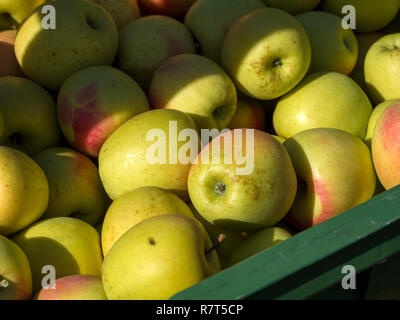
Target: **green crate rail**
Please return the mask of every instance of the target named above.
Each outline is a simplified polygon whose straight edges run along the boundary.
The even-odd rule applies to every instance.
[[[369,201],[311,228],[302,232],[283,242],[213,276],[173,296],[171,300],[228,300],[251,299],[310,299],[341,282],[345,274],[342,274],[342,266],[351,265],[355,267],[357,274],[375,265],[400,251],[400,185],[375,197]],[[358,275],[356,279],[358,287]]]

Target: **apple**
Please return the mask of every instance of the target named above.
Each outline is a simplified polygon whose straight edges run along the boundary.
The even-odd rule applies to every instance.
[[[285,138],[275,135],[272,135],[276,140],[283,144],[286,140]]]
[[[299,183],[296,199],[285,219],[288,223],[299,229],[306,229],[329,219],[369,200],[373,195],[375,190],[376,178],[369,148],[363,143],[361,139],[350,133],[342,130],[331,128],[315,128],[300,132],[287,140],[284,144],[292,160]]]
[[[373,0],[323,0],[321,6],[322,10],[335,14],[339,16],[344,16],[341,9],[345,6],[350,5],[355,8],[356,16],[356,32],[371,32],[380,30],[390,23],[395,18],[400,6],[400,2],[397,0],[383,0],[379,1]]]
[[[379,31],[384,34],[389,34],[396,33],[400,32],[400,12],[398,12],[398,13],[391,23],[389,24],[384,28]]]
[[[107,66],[93,66],[81,70],[71,75],[62,85],[58,94],[57,113],[58,111],[58,120],[62,131],[67,140],[73,147],[89,156],[97,157],[101,147],[105,141],[111,134],[117,128],[133,116],[149,110],[149,103],[145,94],[137,83],[131,78],[120,70]]]
[[[0,30],[16,28],[21,24],[26,17],[28,17],[35,8],[45,2],[45,0],[2,0],[0,3]]]
[[[194,206],[203,218],[218,227],[239,231],[253,231],[274,225],[284,217],[290,208],[295,198],[297,184],[296,177],[291,161],[283,145],[270,135],[262,131],[250,129],[238,129],[226,132],[215,138],[207,145],[203,149],[195,160],[190,170],[188,180],[188,187],[190,198]],[[245,153],[246,163],[240,163],[236,155]],[[231,150],[230,143],[232,147],[235,157],[230,156],[227,150]],[[215,158],[219,161],[213,161],[211,157]]]
[[[107,300],[103,287],[101,277],[90,275],[71,275],[64,277],[60,278],[55,281],[55,289],[47,288],[42,288],[38,294],[36,295],[34,300]]]
[[[14,147],[30,155],[46,148],[58,145],[60,141],[61,134],[57,124],[57,120],[55,103],[50,94],[37,84],[30,80],[23,78],[11,76],[0,77],[0,95],[1,99],[0,106],[0,112],[3,118],[3,133],[0,137],[0,144]]]
[[[64,217],[71,216],[82,220],[92,225],[96,225],[106,212],[109,201],[101,183],[97,168],[92,161],[82,154],[74,150],[63,147],[57,147],[44,150],[33,156],[33,160],[42,168],[47,178],[49,185],[49,205],[41,218]]]
[[[92,0],[100,5],[105,8],[112,17],[117,26],[118,30],[120,30],[129,23],[134,20],[140,17],[140,9],[137,0]]]
[[[31,298],[32,290],[32,275],[28,259],[22,250],[13,242],[0,234],[0,300],[26,300]]]
[[[151,106],[155,108],[165,108],[178,110],[187,113],[195,122],[199,129],[211,129],[216,128],[220,130],[224,129],[230,122],[235,112],[237,103],[237,93],[233,82],[220,66],[208,58],[199,55],[191,54],[179,54],[163,62],[154,74],[149,91],[149,98]]]
[[[372,154],[373,160],[377,174],[381,183],[386,190],[390,189],[400,184],[400,138],[400,100],[388,102],[389,103],[379,116],[372,137]]]
[[[89,0],[50,0],[43,5],[52,5],[56,11],[56,29],[43,29],[42,22],[44,16],[41,12],[43,6],[39,6],[24,22],[18,31],[15,43],[15,53],[24,74],[29,78],[37,82],[46,88],[56,90],[60,88],[65,79],[75,72],[86,67],[96,65],[111,65],[117,52],[118,44],[118,31],[112,18],[103,7]]]
[[[49,190],[47,179],[41,168],[29,157],[16,149],[4,146],[0,146],[0,193],[1,197],[0,212],[0,234],[5,235],[9,235],[23,229],[40,218],[48,206]]]
[[[109,208],[105,216],[101,234],[102,250],[105,257],[109,251],[117,240],[132,227],[144,220],[154,216],[173,213],[186,215],[193,218],[193,214],[184,201],[171,192],[155,187],[150,186],[138,188],[124,194],[113,202]]]
[[[16,30],[8,30],[0,32],[0,77],[7,76],[22,76],[22,72],[15,55],[14,49],[14,45],[15,39],[17,32]]]
[[[196,0],[138,0],[139,4],[143,11],[150,15],[160,15],[171,16],[177,18],[182,18],[191,6]]]
[[[217,254],[214,250],[210,251],[212,243],[201,223],[194,219],[183,215],[167,214],[147,219],[134,226],[121,237],[114,245],[105,258],[103,265],[103,284],[108,300],[166,300],[176,293],[187,288],[220,271],[220,265]]]
[[[91,275],[101,277],[102,255],[100,245],[100,238],[95,229],[81,220],[69,217],[57,217],[48,219],[41,220],[33,224],[16,234],[12,239],[26,254],[31,266],[33,282],[33,293],[35,294],[42,289],[42,279],[51,273],[41,273],[44,266],[53,266],[56,278],[61,278],[65,276],[81,274]],[[44,281],[47,286],[48,281]]]
[[[249,98],[245,96],[239,96],[238,98],[236,111],[228,127],[228,128],[233,129],[247,128],[251,128],[259,130],[264,130],[266,115],[261,104],[257,101],[253,99]]]
[[[400,103],[400,99],[391,99],[393,100],[384,101],[374,108],[369,119],[366,136],[365,136],[364,140],[366,144],[367,144],[370,148],[372,144],[372,140],[377,121],[385,110],[390,106],[396,103]]]
[[[281,10],[272,8],[257,9],[237,20],[229,30],[225,38],[221,55],[222,65],[234,81],[238,90],[254,98],[262,100],[269,100],[277,98],[288,92],[296,86],[306,74],[309,68],[311,60],[311,48],[309,39],[302,25],[291,15]]]
[[[284,229],[277,227],[270,227],[259,231],[249,236],[235,251],[232,255],[228,262],[228,266],[232,266],[252,256],[284,241],[291,237],[290,233]]]
[[[189,207],[192,211],[195,218],[203,225],[215,246],[221,265],[223,269],[227,267],[229,259],[235,250],[248,238],[251,233],[234,231],[227,229],[222,228],[214,225],[209,222],[202,217],[195,208],[190,202]]]
[[[318,11],[310,11],[296,16],[296,18],[304,27],[310,39],[312,51],[312,58],[309,73],[313,73],[323,71],[328,71],[339,72],[347,75],[351,73],[355,66],[357,61],[358,51],[358,44],[357,39],[354,33],[351,29],[343,29],[342,24],[342,20],[337,16],[330,13]]]
[[[320,72],[308,75],[297,87],[286,95],[282,97],[278,103],[273,115],[273,123],[276,133],[284,138],[288,138],[302,131],[309,129],[322,127],[335,128],[347,131],[363,139],[366,133],[369,117],[372,111],[372,106],[367,96],[357,84],[349,77],[343,74],[335,72]]]
[[[371,46],[365,58],[364,69],[366,85],[371,98],[376,104],[388,100],[400,98],[400,79],[398,75],[398,70],[400,70],[400,59],[398,59],[400,52],[400,33],[386,35],[381,38]]]
[[[185,25],[178,21],[169,17],[156,15],[158,16],[150,16],[141,18],[129,24],[121,30],[119,35],[118,64],[121,69],[135,79],[143,89],[148,90],[154,73],[164,60],[179,54],[186,53],[195,53],[196,49],[192,35]]]
[[[200,44],[202,55],[212,60],[217,63],[220,63],[222,47],[224,39],[229,29],[236,20],[249,13],[257,9],[266,8],[262,0],[221,0],[217,1],[213,0],[198,0],[189,9],[185,17],[185,23],[194,35]]]
[[[317,7],[320,2],[320,0],[264,0],[265,3],[270,7],[277,8],[285,11],[289,13],[294,15],[297,14],[304,12],[310,11]]]
[[[372,32],[370,33],[360,33],[356,35],[358,42],[358,56],[356,65],[350,75],[351,78],[356,81],[359,86],[367,93],[367,89],[365,81],[364,72],[364,64],[366,55],[371,46],[384,35],[378,32]]]
[[[187,181],[192,159],[197,155],[191,152],[187,164],[182,161],[178,161],[176,153],[187,145],[190,149],[198,149],[198,139],[191,139],[187,142],[178,139],[178,134],[183,130],[189,130],[197,136],[197,129],[195,124],[189,116],[178,110],[162,109],[158,110],[152,110],[138,115],[130,119],[113,132],[101,148],[99,156],[99,172],[104,187],[109,197],[113,200],[134,189],[144,186],[154,186],[174,192],[184,200],[188,200]],[[163,160],[162,154],[166,155]],[[154,146],[159,147],[154,150]]]

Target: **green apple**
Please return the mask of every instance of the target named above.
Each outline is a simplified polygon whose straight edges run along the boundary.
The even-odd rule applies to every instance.
[[[109,208],[105,216],[101,234],[102,250],[105,257],[109,251],[117,240],[132,227],[142,221],[151,217],[169,213],[182,214],[193,218],[193,214],[184,201],[172,193],[156,187],[149,186],[138,188],[124,194],[113,202]]]
[[[170,16],[178,18],[182,18],[186,13],[190,7],[196,0],[138,0],[139,4],[143,11],[150,15],[163,15]]]
[[[17,30],[8,30],[0,32],[0,77],[7,76],[22,76],[22,72],[15,55],[14,48],[14,44],[16,36]]]
[[[29,16],[34,9],[46,1],[44,0],[2,0],[0,3],[0,30],[6,29],[17,28],[22,23],[25,18]]]
[[[106,139],[110,136],[113,131],[133,116],[149,110],[149,103],[145,94],[137,83],[131,78],[120,70],[107,66],[93,66],[81,70],[71,75],[62,85],[58,94],[57,113],[58,111],[58,120],[62,131],[67,140],[73,147],[89,156],[97,157],[101,147]]]
[[[101,277],[90,275],[72,275],[60,278],[55,281],[55,289],[48,288],[44,288],[36,295],[34,300],[107,300],[103,287]]]
[[[400,142],[399,138],[400,134],[400,100],[389,102],[389,104],[380,114],[373,132],[372,141],[372,154],[373,160],[377,174],[382,185],[387,190],[400,184]]]
[[[42,169],[46,175],[49,185],[49,204],[42,217],[46,218],[71,216],[82,220],[94,226],[105,214],[109,201],[102,185],[97,168],[92,161],[82,154],[72,149],[61,147],[45,149],[32,157]]]
[[[366,136],[365,136],[364,140],[366,144],[367,144],[370,148],[372,144],[372,140],[377,121],[385,110],[390,106],[395,103],[400,103],[400,99],[391,99],[393,100],[384,101],[374,108],[369,119]]]
[[[243,16],[257,9],[265,8],[265,5],[262,0],[221,0],[217,1],[213,0],[197,0],[190,8],[185,17],[185,23],[200,43],[201,51],[203,55],[219,64],[220,62],[222,48],[225,36],[234,22]]]
[[[356,37],[354,33],[351,29],[343,29],[341,19],[337,16],[329,13],[318,11],[310,11],[296,16],[296,18],[304,27],[310,39],[312,51],[312,57],[309,72],[312,73],[323,71],[328,71],[339,72],[348,75],[354,68],[356,64],[358,53],[358,45]]]
[[[46,274],[41,272],[44,266],[53,266],[56,278],[61,278],[65,276],[82,274],[98,276],[101,277],[102,255],[100,245],[100,238],[95,229],[88,224],[78,219],[67,217],[58,217],[38,221],[16,234],[12,239],[26,254],[31,266],[33,282],[33,293],[35,294],[42,289],[42,281]]]
[[[28,259],[22,250],[13,242],[0,234],[0,300],[26,300],[31,298],[32,290],[32,275]]]
[[[364,72],[364,64],[366,55],[371,46],[383,36],[383,34],[378,32],[373,32],[369,33],[360,33],[356,35],[358,42],[358,56],[356,65],[350,75],[351,78],[356,81],[359,86],[367,93],[367,89],[365,81]]]
[[[37,84],[30,80],[24,78],[9,76],[4,77],[0,77],[0,94],[1,98],[0,105],[0,112],[3,117],[3,133],[0,137],[0,144],[14,147],[21,150],[29,155],[49,147],[55,146],[59,144],[61,135],[57,124],[57,120],[55,103],[50,94]]]
[[[187,178],[191,165],[190,161],[198,154],[191,154],[188,162],[178,161],[176,153],[186,146],[193,149],[199,146],[197,135],[188,142],[178,140],[178,133],[186,129],[192,132],[197,131],[196,125],[190,117],[181,111],[165,109],[159,109],[146,112],[133,117],[117,129],[106,141],[101,149],[99,156],[99,172],[104,187],[110,198],[114,200],[129,191],[144,186],[154,186],[172,191],[185,200],[188,200],[187,185]],[[163,160],[161,154],[166,155]],[[159,148],[153,149],[154,146]]]
[[[195,53],[196,50],[193,38],[190,32],[184,24],[172,18],[164,16],[147,16],[139,19],[131,23],[121,30],[119,36],[118,63],[120,68],[132,77],[147,91],[150,85],[154,73],[164,60],[179,54],[188,53]]]
[[[0,234],[5,235],[9,235],[23,229],[40,218],[48,206],[49,190],[47,179],[41,168],[29,157],[23,153],[15,149],[4,146],[0,146],[0,193],[1,197],[0,208]]]
[[[24,22],[18,32],[15,42],[15,53],[25,75],[48,89],[59,89],[65,79],[75,72],[86,67],[96,65],[111,65],[117,52],[118,44],[118,31],[112,18],[103,7],[89,0],[52,0],[43,5],[52,5],[56,11],[56,29],[44,29],[42,25],[43,15],[41,11],[43,6],[38,7]]]
[[[191,202],[189,206],[192,211],[195,218],[201,223],[208,233],[210,237],[216,248],[216,251],[220,260],[221,266],[224,270],[227,266],[229,259],[235,250],[248,238],[251,233],[234,231],[216,226],[212,224],[203,218],[198,212],[195,208]]]
[[[294,15],[297,14],[304,12],[310,11],[317,7],[321,0],[264,0],[264,1],[267,5],[271,7],[280,9]]]
[[[400,6],[400,0],[382,0],[378,1],[374,0],[322,0],[322,10],[330,12],[339,16],[344,16],[341,9],[345,6],[350,5],[355,8],[356,18],[356,32],[371,32],[380,30],[390,23],[395,18]]]
[[[335,128],[347,131],[363,139],[366,133],[369,117],[372,111],[372,106],[367,96],[355,82],[349,77],[340,73],[334,72],[321,72],[308,75],[295,89],[281,98],[273,114],[273,123],[276,133],[280,136],[288,138],[304,130],[321,127]]]
[[[266,228],[255,233],[249,236],[235,251],[232,255],[228,262],[228,266],[232,266],[252,256],[284,241],[291,237],[290,233],[284,229],[276,227],[272,227],[270,228]]]
[[[274,225],[283,218],[290,208],[295,198],[297,184],[296,177],[291,161],[283,145],[270,135],[261,131],[250,129],[239,129],[229,131],[213,139],[201,152],[195,160],[190,170],[188,180],[188,186],[190,198],[194,206],[203,218],[216,226],[227,229],[239,231],[253,231]],[[239,163],[236,153],[245,154],[247,163]],[[226,150],[233,149],[235,155],[234,160]],[[238,171],[238,168],[249,170]],[[211,159],[216,157],[217,161]],[[230,141],[233,148],[229,145]]]
[[[375,42],[370,48],[365,58],[364,68],[365,80],[368,92],[371,98],[376,104],[388,100],[400,98],[400,78],[398,75],[398,70],[400,70],[400,59],[398,58],[400,54],[400,33],[386,35]]]
[[[152,107],[159,108],[166,108],[178,110],[184,112],[192,117],[199,129],[211,129],[216,128],[220,130],[224,129],[230,122],[235,112],[237,103],[237,93],[234,85],[232,81],[222,68],[214,62],[203,56],[192,54],[181,54],[164,61],[154,74],[149,91],[149,99]]]
[[[174,294],[187,288],[220,271],[220,265],[217,254],[214,250],[210,251],[212,243],[201,223],[194,219],[183,215],[167,214],[147,219],[136,225],[124,234],[115,244],[105,258],[103,265],[103,284],[108,300],[162,300],[170,298]]]
[[[107,10],[107,11],[112,17],[118,29],[120,30],[129,23],[134,20],[140,17],[140,9],[137,0],[91,0],[99,4]]]
[[[298,180],[299,185],[295,201],[291,209],[285,218],[288,223],[299,229],[306,229],[329,219],[369,200],[373,195],[375,190],[376,178],[369,148],[363,143],[361,139],[345,131],[332,128],[316,128],[303,131],[288,139],[284,144],[292,160]]]
[[[296,86],[306,74],[309,68],[311,60],[311,48],[309,39],[302,25],[291,15],[281,10],[272,8],[265,8],[253,11],[236,21],[230,29],[225,38],[221,55],[222,64],[235,83],[238,90],[254,98],[262,100],[269,100],[274,99],[288,92]]]
[[[238,98],[236,111],[231,121],[228,126],[229,129],[252,128],[252,129],[263,130],[265,125],[266,115],[264,110],[261,104],[256,100],[250,98],[243,95],[239,95]]]

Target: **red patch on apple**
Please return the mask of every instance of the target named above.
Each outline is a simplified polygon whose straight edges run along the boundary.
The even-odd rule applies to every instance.
[[[98,87],[96,83],[91,83],[79,91],[75,96],[75,100],[78,104],[82,104],[91,100],[95,98],[98,92]]]
[[[385,150],[391,153],[396,151],[400,152],[400,104],[396,104],[389,107],[385,113],[384,117],[380,123],[380,130],[379,134]]]
[[[59,105],[58,112],[58,116],[61,123],[65,125],[70,124],[72,123],[73,115],[73,109],[72,105],[68,99],[68,98],[64,96],[64,97],[61,98],[61,101]]]
[[[333,202],[329,191],[324,184],[320,179],[314,177],[313,180],[314,191],[316,196],[319,200],[321,205],[321,211],[319,215],[313,219],[313,225],[319,224],[320,223],[330,218],[339,213],[340,212],[335,212],[335,210]]]

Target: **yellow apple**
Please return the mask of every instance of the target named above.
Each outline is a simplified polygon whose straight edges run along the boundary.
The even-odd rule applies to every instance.
[[[23,21],[27,17],[28,17],[35,8],[45,2],[45,0],[2,0],[0,3],[0,30],[5,29],[17,28]]]

